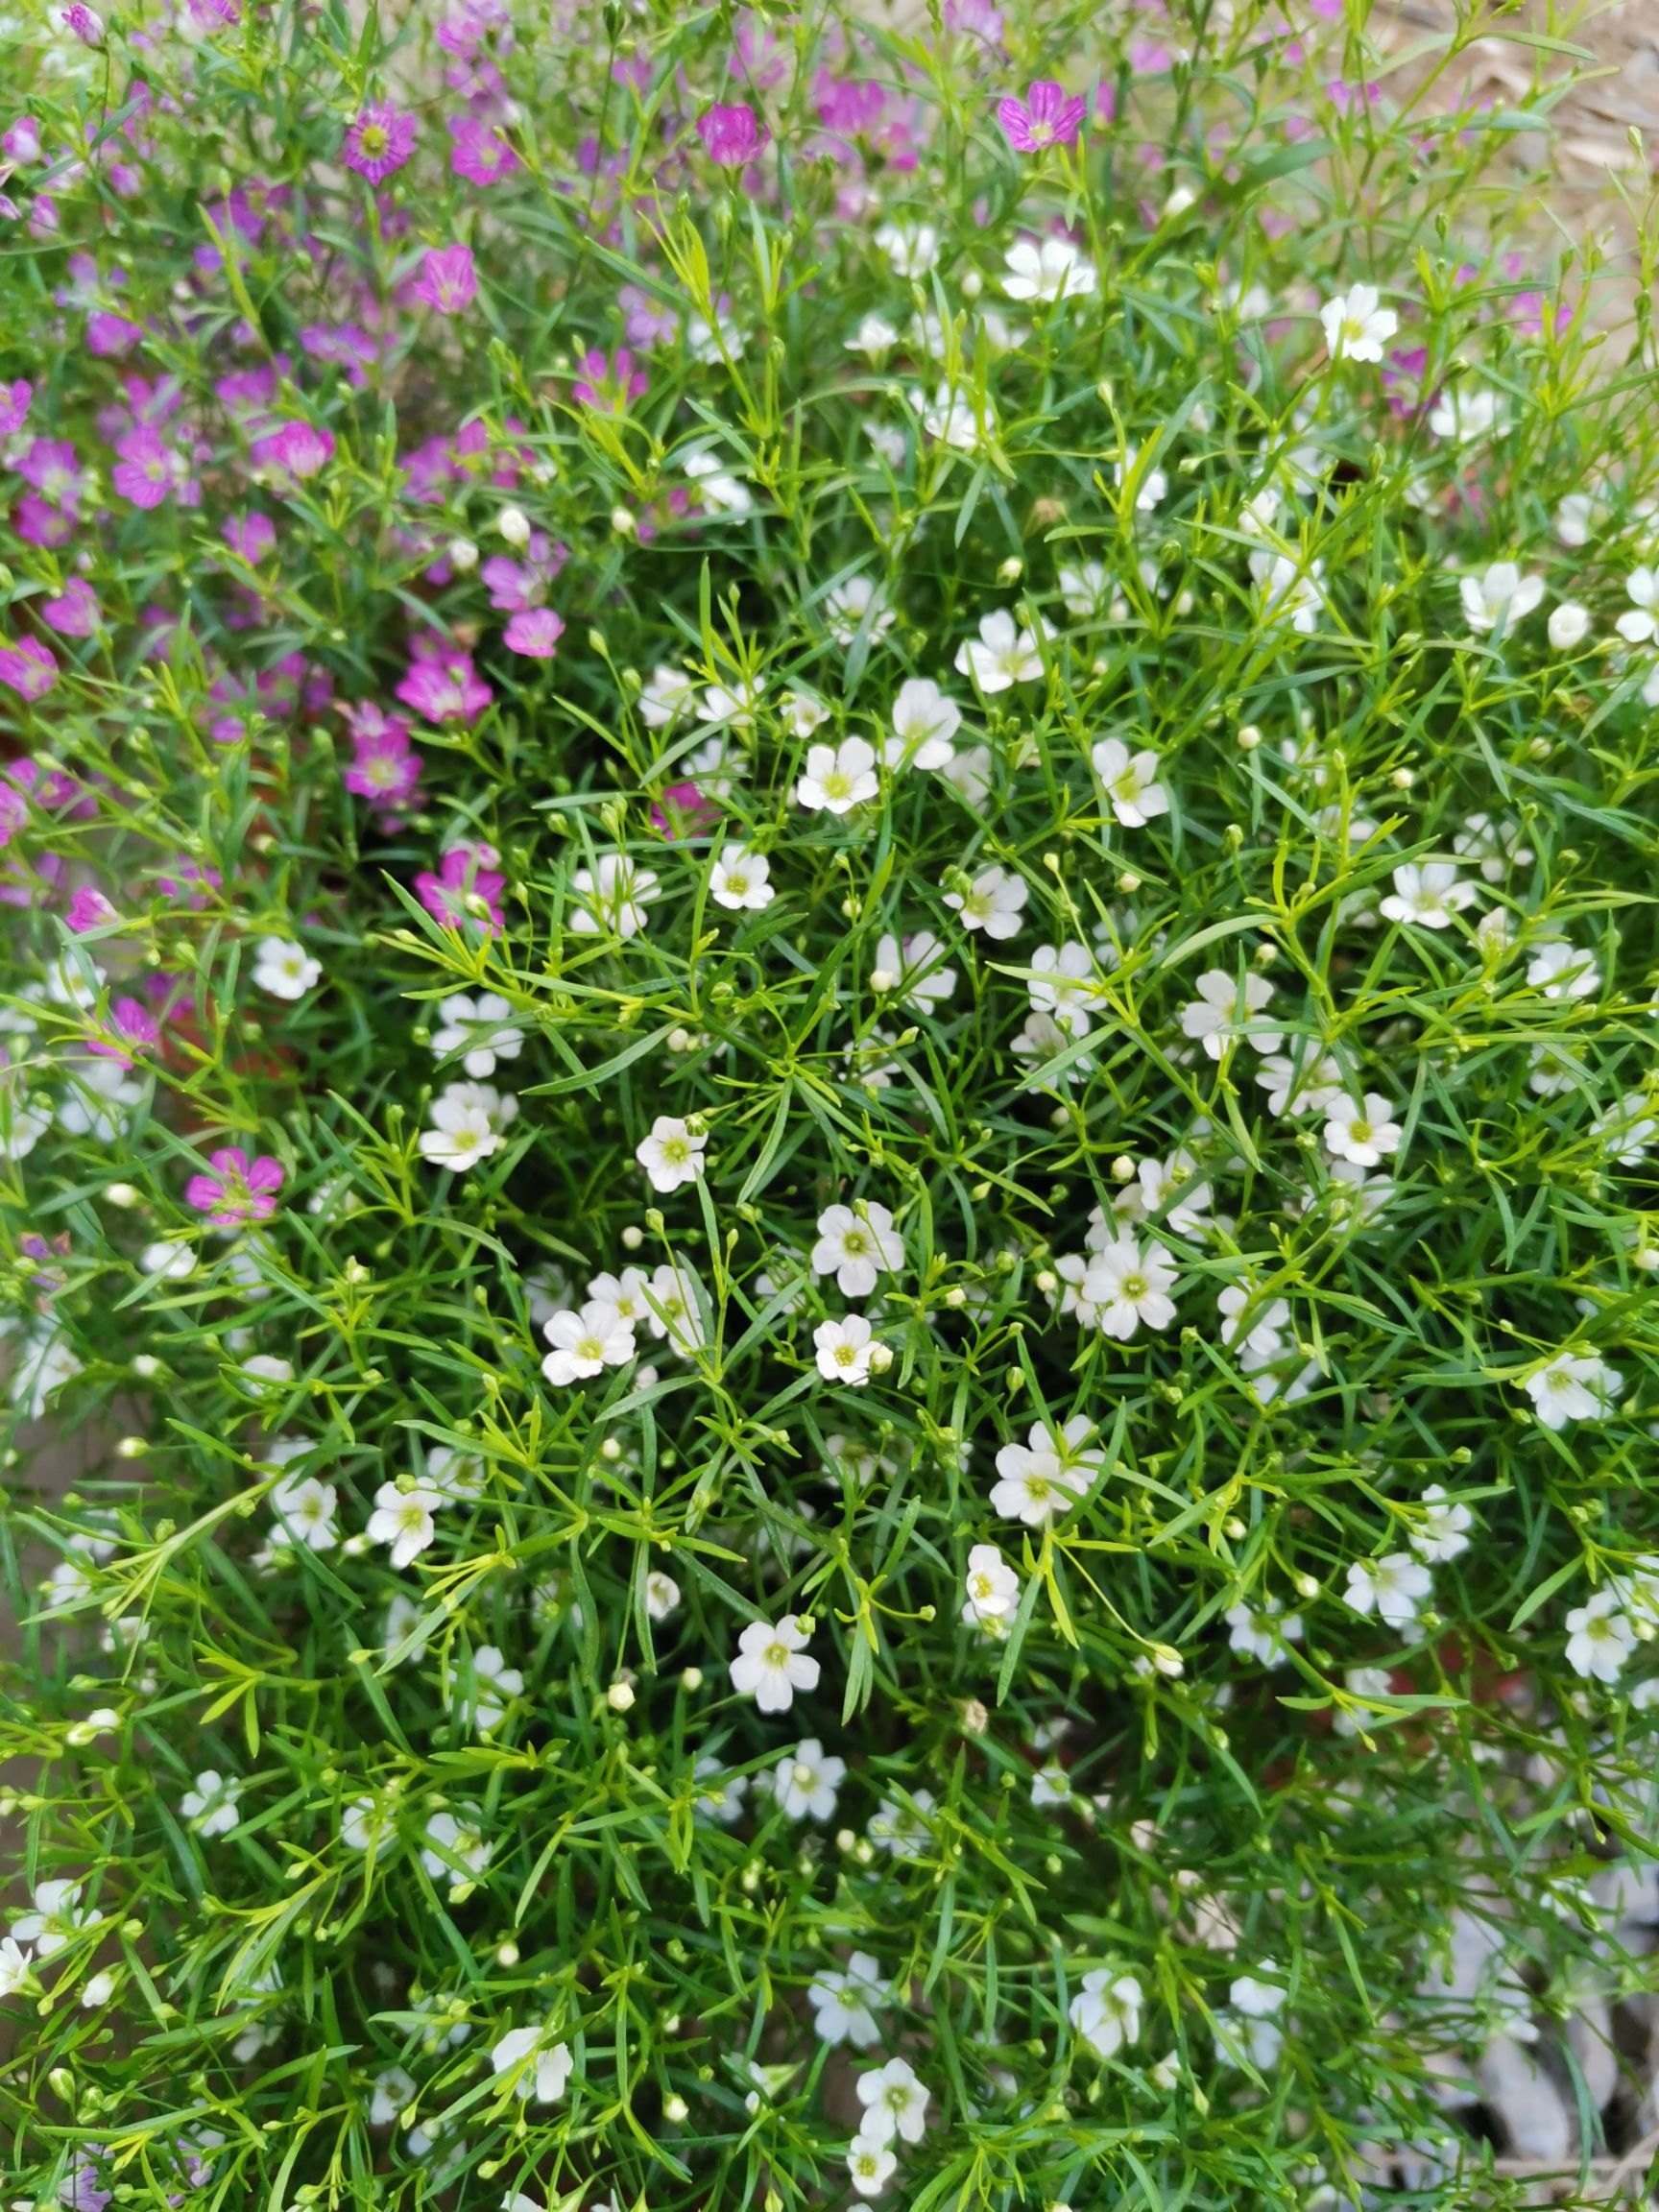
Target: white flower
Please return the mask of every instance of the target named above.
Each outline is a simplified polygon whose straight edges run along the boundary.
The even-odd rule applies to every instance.
[[[1039,681],[1045,673],[1037,635],[1031,628],[1018,625],[1012,613],[997,609],[980,619],[978,639],[964,640],[959,646],[953,662],[958,672],[972,677],[983,693],[994,694],[1009,688],[1016,684]]]
[[[753,1697],[759,1711],[770,1713],[789,1710],[796,1691],[811,1692],[818,1685],[820,1663],[806,1653],[807,1637],[797,1616],[785,1615],[775,1625],[759,1620],[745,1626],[739,1638],[738,1656],[730,1663],[730,1677],[735,1695]]]
[[[645,1602],[648,1616],[654,1623],[666,1621],[678,1607],[682,1595],[680,1587],[671,1576],[660,1570],[653,1570],[647,1574],[645,1580]]]
[[[876,2143],[889,2143],[897,2137],[913,2144],[923,2141],[929,2095],[907,2060],[900,2056],[880,2068],[858,2076],[855,2084],[858,2101],[866,2108],[859,2134]]]
[[[465,1172],[497,1151],[504,1142],[503,1131],[517,1114],[517,1100],[482,1082],[450,1083],[429,1105],[430,1126],[419,1138],[419,1149],[423,1159],[457,1173]]]
[[[700,1815],[729,1826],[739,1817],[749,1784],[747,1776],[724,1774],[719,1759],[704,1753],[695,1760],[692,1771],[694,1782],[701,1784],[694,1796],[695,1809]]]
[[[1138,479],[1135,492],[1135,508],[1138,513],[1148,514],[1154,512],[1167,493],[1167,476],[1162,469],[1150,468]],[[1113,476],[1115,484],[1121,489],[1135,469],[1140,449],[1137,445],[1129,445],[1121,457],[1113,463]]]
[[[1414,1623],[1423,1603],[1432,1595],[1431,1570],[1409,1552],[1400,1551],[1372,1562],[1354,1562],[1347,1570],[1346,1600],[1359,1615],[1375,1614],[1391,1627],[1404,1628]]]
[[[592,869],[578,869],[572,880],[573,904],[569,911],[569,926],[579,934],[613,933],[622,940],[631,940],[648,926],[647,906],[660,896],[660,883],[656,873],[636,863],[625,854],[612,853],[599,855]]]
[[[695,1273],[683,1262],[661,1263],[653,1272],[646,1289],[647,1324],[653,1338],[669,1341],[676,1350],[688,1357],[705,1346],[708,1340],[701,1310],[701,1286]]]
[[[1262,596],[1262,620],[1267,626],[1284,620],[1299,635],[1311,634],[1324,602],[1320,582],[1324,565],[1316,559],[1306,563],[1290,555],[1264,549],[1254,552],[1249,557],[1250,575]]]
[[[471,1710],[474,1723],[480,1732],[487,1733],[498,1726],[505,1717],[510,1701],[523,1693],[524,1679],[521,1671],[508,1667],[499,1647],[489,1645],[478,1647],[473,1653],[472,1666],[474,1688]]]
[[[336,1521],[338,1500],[336,1488],[314,1476],[294,1476],[277,1482],[268,1494],[268,1503],[284,1531],[292,1540],[316,1551],[330,1549],[339,1541]]]
[[[389,2128],[397,2122],[416,2095],[416,2082],[402,2067],[391,2066],[381,2070],[373,2077],[370,2125],[374,2128]]]
[[[301,945],[272,935],[257,940],[252,979],[255,986],[284,1000],[298,1000],[316,985],[323,972],[320,961],[306,953]]]
[[[420,1483],[405,1489],[391,1481],[381,1484],[375,1493],[375,1507],[366,1527],[370,1543],[390,1545],[392,1565],[401,1570],[433,1542],[436,1530],[435,1517],[447,1502],[441,1490]]]
[[[700,449],[685,455],[684,465],[686,476],[698,486],[702,502],[711,512],[740,518],[752,513],[754,501],[747,486],[725,467],[717,454],[707,449]]]
[[[893,933],[882,933],[878,942],[871,987],[894,994],[899,1001],[929,1014],[950,1000],[956,989],[957,972],[943,963],[947,948],[931,931],[921,930],[907,936],[902,941]]]
[[[892,1991],[882,1978],[877,1959],[857,1950],[850,1956],[845,1971],[822,1968],[808,1986],[807,1997],[814,2013],[813,2028],[819,2039],[831,2047],[845,2042],[865,2050],[880,2040],[880,2029],[875,2013],[892,2004]]]
[[[1515,562],[1500,562],[1489,565],[1480,578],[1465,575],[1458,582],[1465,615],[1475,633],[1483,634],[1501,623],[1507,632],[1539,605],[1544,595],[1544,581],[1534,576],[1523,576]]]
[[[1594,956],[1559,940],[1539,945],[1527,970],[1527,983],[1551,1000],[1569,1000],[1593,995],[1599,989],[1600,977]]]
[[[808,749],[805,771],[797,783],[796,797],[803,807],[844,815],[856,805],[875,797],[878,791],[875,751],[865,739],[854,736],[843,739],[837,746],[814,745]]]
[[[827,1820],[834,1815],[837,1790],[846,1773],[846,1763],[838,1757],[825,1753],[819,1739],[806,1739],[780,1761],[773,1773],[773,1792],[775,1801],[788,1817],[798,1819],[805,1817]]]
[[[446,1810],[436,1812],[425,1824],[425,1841],[420,1852],[421,1864],[434,1880],[448,1881],[450,1898],[460,1901],[486,1870],[493,1857],[493,1845],[481,1835],[480,1816],[475,1808],[465,1808],[465,1819]]]
[[[1455,914],[1470,905],[1478,895],[1473,885],[1459,878],[1455,866],[1444,861],[1404,865],[1392,871],[1393,892],[1380,902],[1379,911],[1384,919],[1441,930],[1450,926]]]
[[[863,352],[874,366],[878,364],[898,342],[898,330],[881,316],[871,313],[863,317],[854,334],[844,342],[844,349]]]
[[[939,234],[933,226],[926,224],[910,226],[887,223],[875,231],[874,243],[886,256],[895,276],[914,279],[927,276],[938,264],[940,245]]]
[[[996,418],[989,398],[945,382],[938,383],[930,402],[920,390],[912,397],[923,427],[928,435],[956,450],[970,452],[992,442],[996,434]]]
[[[366,1852],[393,1835],[394,1825],[391,1809],[387,1801],[377,1794],[363,1794],[349,1800],[342,1809],[340,1827],[341,1840],[348,1848]]]
[[[753,853],[745,845],[727,844],[710,869],[709,893],[716,903],[730,910],[761,910],[770,904],[776,894],[769,879],[770,864],[768,857]]]
[[[1502,410],[1498,395],[1483,387],[1471,385],[1447,389],[1429,415],[1429,427],[1435,437],[1462,443],[1473,442],[1487,435],[1500,421]]]
[[[908,679],[899,689],[890,714],[891,733],[882,739],[882,763],[890,769],[912,766],[926,770],[939,770],[952,758],[952,740],[961,725],[961,710],[934,681],[924,679]]]
[[[635,1159],[645,1169],[653,1190],[665,1194],[695,1181],[704,1173],[707,1135],[700,1127],[674,1117],[657,1116],[650,1132],[636,1148]]]
[[[867,625],[870,637],[880,637],[892,629],[897,613],[887,603],[881,588],[867,576],[854,575],[825,593],[824,609],[832,637],[842,647],[850,647],[858,632]],[[798,735],[810,734],[810,728],[795,730]],[[818,709],[817,721],[827,718],[825,709]]]
[[[999,1448],[995,1464],[1000,1479],[992,1487],[989,1500],[995,1512],[1031,1527],[1041,1527],[1069,1510],[1091,1489],[1105,1464],[1104,1452],[1085,1445],[1093,1427],[1085,1414],[1072,1415],[1057,1433],[1041,1420],[1030,1427],[1026,1444],[1011,1443]]]
[[[1130,1975],[1114,1975],[1109,1969],[1099,1968],[1085,1974],[1078,1991],[1070,2004],[1069,2016],[1075,2032],[1102,2057],[1109,2058],[1139,2038],[1142,1992],[1140,1984]]]
[[[1095,270],[1070,240],[1051,235],[1039,241],[1021,239],[1008,250],[1004,259],[1008,273],[1001,284],[1006,296],[1020,301],[1053,301],[1067,297],[1079,298],[1094,294],[1097,282]]]
[[[492,2069],[496,2076],[509,2076],[514,2092],[522,2100],[535,2096],[540,2103],[554,2103],[565,2091],[574,2065],[573,2056],[567,2044],[552,2039],[556,2032],[550,2021],[540,2028],[530,2027],[511,2030],[493,2045],[490,2054]]]
[[[1547,624],[1547,634],[1551,646],[1557,651],[1566,652],[1575,649],[1590,632],[1591,619],[1588,610],[1576,602],[1565,601],[1552,610]]]
[[[1395,311],[1379,306],[1380,295],[1375,287],[1359,283],[1325,303],[1320,311],[1329,356],[1333,361],[1345,359],[1364,363],[1381,363],[1383,345],[1396,334],[1399,323]]]
[[[241,1785],[233,1779],[223,1777],[215,1770],[207,1769],[197,1774],[195,1788],[184,1792],[180,1801],[180,1815],[205,1838],[228,1834],[239,1825],[238,1800]]]
[[[1361,1105],[1345,1096],[1330,1108],[1324,1133],[1325,1147],[1335,1157],[1362,1166],[1377,1166],[1384,1156],[1398,1153],[1403,1135],[1402,1127],[1392,1120],[1390,1102],[1380,1094],[1366,1094]]]
[[[1118,824],[1132,828],[1143,827],[1150,819],[1167,814],[1169,807],[1168,794],[1158,781],[1159,759],[1151,749],[1132,753],[1120,738],[1111,737],[1094,744],[1092,753],[1093,768],[1104,788]]]
[[[983,1623],[1006,1622],[1018,1609],[1022,1587],[1019,1574],[1007,1563],[997,1545],[981,1544],[971,1548],[965,1583],[964,1622]]]
[[[1240,979],[1217,968],[1201,974],[1195,981],[1199,998],[1183,1008],[1180,1018],[1183,1034],[1201,1043],[1208,1057],[1219,1061],[1230,1044],[1248,1040],[1262,1053],[1277,1053],[1284,1037],[1276,1022],[1259,1020],[1273,996],[1273,986],[1264,976],[1247,971]]]
[[[911,1789],[905,1802],[884,1797],[867,1825],[870,1841],[898,1859],[915,1860],[924,1856],[932,1837],[928,1819],[935,1807],[934,1795],[925,1789]]]
[[[1636,1644],[1635,1626],[1620,1608],[1617,1595],[1608,1589],[1593,1595],[1584,1605],[1569,1612],[1565,1618],[1569,1636],[1566,1650],[1567,1660],[1580,1677],[1610,1683],[1616,1680]]]
[[[479,1080],[493,1075],[500,1060],[517,1059],[522,1047],[522,1033],[512,1022],[510,1002],[494,993],[481,993],[475,998],[466,994],[454,994],[438,1002],[439,1024],[432,1036],[432,1050],[441,1057],[462,1051],[462,1066],[468,1077]]]
[[[551,1315],[543,1325],[543,1334],[552,1348],[542,1360],[542,1373],[548,1382],[559,1388],[598,1374],[606,1367],[622,1365],[635,1357],[636,1347],[633,1325],[609,1303],[596,1299],[586,1302],[578,1311],[561,1310]]]
[[[1264,1058],[1257,1071],[1257,1080],[1268,1093],[1267,1107],[1274,1116],[1308,1113],[1324,1114],[1342,1094],[1341,1071],[1331,1055],[1313,1056],[1305,1045],[1297,1044],[1291,1055],[1275,1055]]]
[[[1034,951],[1027,982],[1028,998],[1035,1013],[1047,1014],[1069,1029],[1070,1037],[1078,1040],[1089,1033],[1093,1022],[1088,1008],[1102,995],[1094,958],[1086,946],[1073,940],[1061,948],[1040,947]]]
[[[1230,1631],[1230,1646],[1235,1651],[1273,1667],[1286,1663],[1286,1644],[1302,1640],[1302,1623],[1299,1615],[1283,1613],[1266,1603],[1255,1605],[1240,1602],[1224,1615]]]
[[[858,1213],[842,1203],[830,1206],[819,1216],[817,1240],[811,1254],[811,1267],[817,1275],[834,1274],[842,1295],[851,1298],[867,1297],[875,1290],[879,1272],[895,1272],[905,1264],[905,1248],[902,1235],[894,1229],[891,1211],[878,1202],[865,1201]]]
[[[846,2159],[853,2187],[858,2195],[868,2197],[879,2195],[890,2181],[897,2168],[897,2157],[886,2142],[860,2133],[849,2144]]]
[[[29,1984],[32,1973],[30,1960],[14,1938],[8,1936],[0,1940],[0,2001],[17,1993]]]
[[[9,1933],[18,1944],[33,1944],[37,1958],[42,1960],[61,1951],[76,1932],[101,1924],[103,1915],[89,1908],[81,1908],[82,1884],[64,1879],[50,1879],[34,1885],[31,1911],[14,1918]]]
[[[1087,562],[1076,567],[1061,567],[1058,572],[1058,582],[1064,606],[1069,613],[1080,621],[1097,614],[1106,601],[1111,586],[1111,579],[1104,565],[1097,562]]]
[[[1427,1485],[1421,1497],[1422,1515],[1407,1537],[1412,1550],[1426,1561],[1448,1561],[1458,1556],[1470,1547],[1467,1532],[1474,1523],[1470,1508],[1450,1499],[1443,1484]]]
[[[863,1387],[870,1376],[873,1351],[871,1324],[862,1314],[853,1313],[825,1321],[813,1332],[817,1368],[827,1380],[854,1387]]]
[[[1531,1398],[1540,1423],[1552,1431],[1561,1429],[1568,1421],[1602,1417],[1613,1409],[1623,1378],[1595,1354],[1575,1355],[1562,1350],[1526,1380],[1525,1387]]]
[[[1175,1316],[1175,1305],[1168,1294],[1177,1280],[1171,1256],[1162,1244],[1148,1241],[1143,1251],[1132,1237],[1120,1237],[1091,1259],[1083,1280],[1082,1296],[1096,1311],[1096,1326],[1111,1338],[1127,1342],[1142,1321],[1151,1329],[1166,1329]]]
[[[15,1164],[27,1158],[53,1122],[52,1109],[43,1099],[31,1104],[17,1092],[14,1079],[0,1086],[0,1158]],[[118,1132],[112,1128],[102,1141],[110,1142]],[[70,1130],[71,1135],[86,1132]]]
[[[1650,566],[1639,565],[1631,572],[1626,585],[1627,594],[1632,604],[1631,609],[1618,617],[1616,625],[1619,634],[1627,643],[1640,644],[1659,639],[1659,572]]]
[[[657,667],[643,688],[639,700],[639,711],[647,726],[653,728],[667,727],[689,709],[695,694],[695,680],[683,671],[664,664]]]
[[[801,738],[809,737],[830,719],[830,709],[820,701],[807,693],[792,690],[783,694],[779,701],[778,710],[780,718],[791,734]]]
[[[1029,895],[1024,878],[994,865],[978,873],[966,891],[946,893],[945,903],[959,914],[964,927],[970,930],[983,930],[992,941],[1003,942],[1017,935],[1022,926],[1022,915]]]

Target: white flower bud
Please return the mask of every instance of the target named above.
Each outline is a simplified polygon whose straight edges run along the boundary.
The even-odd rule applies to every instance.
[[[503,540],[512,546],[521,548],[527,544],[531,534],[531,523],[520,508],[509,506],[501,511],[496,520],[496,527]]]

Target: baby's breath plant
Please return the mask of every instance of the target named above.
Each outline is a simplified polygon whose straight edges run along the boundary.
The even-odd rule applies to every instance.
[[[0,26],[1,1226],[12,1442],[0,1551],[18,1624],[0,1701],[8,1830],[0,2166],[14,2205],[371,2208],[1265,2207],[1499,2201],[1554,2111],[1568,2166],[1623,2156],[1652,2120],[1615,2017],[1646,1989],[1659,1577],[1653,737],[1659,697],[1650,232],[1630,197],[1612,243],[1550,221],[1534,160],[1582,49],[1567,17],[1481,6],[1389,60],[1360,0],[951,1],[908,32],[822,8],[148,1],[105,23],[82,0]],[[1534,89],[1509,112],[1449,92],[1476,36],[1511,40]],[[1592,1982],[1598,2037],[1548,2041]]]

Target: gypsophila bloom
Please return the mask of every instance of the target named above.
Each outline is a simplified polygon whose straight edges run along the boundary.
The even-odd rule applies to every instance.
[[[1383,345],[1394,336],[1399,325],[1395,311],[1381,307],[1377,289],[1361,283],[1329,301],[1319,312],[1331,359],[1376,363],[1382,361]]]
[[[953,754],[952,741],[961,726],[961,711],[933,680],[911,678],[902,685],[894,701],[890,717],[890,734],[883,738],[882,764],[890,768],[908,766],[936,771],[949,763]]]
[[[500,1061],[518,1058],[522,1046],[522,1033],[511,1021],[512,1010],[506,998],[486,991],[475,996],[454,993],[438,1001],[438,1023],[432,1034],[432,1051],[445,1058],[458,1054],[467,1076],[479,1081],[495,1073]]]
[[[1030,891],[1023,879],[995,865],[976,874],[963,891],[946,893],[945,903],[957,912],[964,927],[971,931],[982,930],[993,942],[1004,942],[1018,934]]]
[[[448,1084],[429,1107],[431,1126],[421,1134],[418,1146],[423,1160],[456,1173],[468,1171],[492,1156],[505,1143],[504,1131],[517,1114],[517,1101],[482,1083]]]
[[[1043,676],[1043,661],[1035,630],[1018,625],[1013,614],[1000,609],[980,618],[978,638],[965,641],[958,649],[954,663],[959,673],[972,676],[982,691],[994,695],[1018,684],[1035,682]]]
[[[193,1788],[185,1791],[180,1801],[180,1815],[204,1839],[231,1833],[240,1823],[240,1814],[238,1806],[241,1785],[210,1769],[198,1774]]]
[[[415,1484],[405,1488],[389,1481],[379,1486],[366,1531],[371,1543],[388,1545],[394,1568],[407,1568],[433,1541],[436,1533],[436,1517],[446,1502],[442,1493],[428,1485]]]
[[[928,2094],[908,2060],[902,2057],[890,2060],[884,2067],[856,2076],[855,2090],[864,2111],[859,2132],[868,2140],[884,2144],[897,2138],[912,2144],[921,2142],[926,2130]]]
[[[257,941],[252,977],[255,986],[273,996],[295,1002],[307,994],[317,983],[323,974],[322,963],[297,944],[276,936],[266,936]]]
[[[791,1819],[812,1818],[826,1821],[834,1815],[837,1791],[847,1772],[845,1761],[825,1753],[818,1739],[805,1739],[781,1760],[773,1772],[773,1796],[780,1809]]]
[[[710,868],[709,894],[716,903],[733,911],[761,911],[772,902],[777,889],[770,881],[770,861],[739,844],[727,844]]]
[[[557,1388],[599,1374],[605,1367],[622,1365],[635,1357],[636,1345],[633,1323],[606,1299],[591,1299],[577,1311],[558,1311],[548,1318],[542,1331],[552,1348],[541,1363],[544,1378]]]
[[[698,1125],[673,1117],[660,1116],[655,1118],[650,1132],[637,1145],[634,1156],[645,1172],[654,1190],[665,1194],[698,1179],[705,1171],[706,1132]]]
[[[371,185],[377,185],[408,162],[417,139],[417,124],[414,115],[398,112],[388,102],[366,103],[347,130],[341,156],[347,166],[364,177]]]
[[[1616,1682],[1637,1641],[1633,1624],[1620,1608],[1615,1593],[1603,1590],[1591,1597],[1583,1606],[1568,1611],[1565,1623],[1568,1631],[1566,1657],[1577,1675],[1604,1683]]]
[[[1125,827],[1139,828],[1169,811],[1168,794],[1160,782],[1158,756],[1145,749],[1134,753],[1118,738],[1109,738],[1094,745],[1091,756],[1094,769],[1104,788],[1116,819]]]
[[[1032,82],[1023,100],[1015,95],[1006,96],[998,104],[998,119],[1011,148],[1018,153],[1032,154],[1073,142],[1087,112],[1087,102],[1081,97],[1068,97],[1060,84],[1047,81]]]
[[[877,1346],[873,1343],[871,1324],[862,1314],[852,1313],[819,1324],[813,1335],[817,1370],[828,1382],[861,1388],[869,1380]]]
[[[897,2157],[885,2140],[859,2132],[849,2146],[846,2158],[853,2188],[861,2196],[873,2197],[881,2194],[892,2178],[897,2169]]]
[[[1477,894],[1474,886],[1459,878],[1455,868],[1449,863],[1432,862],[1420,865],[1405,864],[1392,871],[1393,892],[1380,902],[1379,911],[1386,920],[1436,929],[1450,928],[1455,916],[1473,902]]]
[[[564,2094],[573,2068],[575,2058],[567,2044],[558,2040],[551,2022],[540,2027],[518,2027],[498,2037],[490,2050],[492,2073],[502,2079],[518,2098],[551,2104]]]
[[[1385,1157],[1399,1152],[1404,1131],[1392,1118],[1390,1102],[1379,1094],[1371,1093],[1360,1103],[1344,1097],[1328,1107],[1323,1139],[1327,1149],[1334,1157],[1362,1166],[1375,1166]]]
[[[1373,1613],[1394,1629],[1409,1627],[1431,1592],[1431,1571],[1409,1552],[1397,1552],[1376,1561],[1354,1562],[1347,1570],[1346,1599],[1355,1611],[1366,1615]]]
[[[731,1686],[739,1696],[752,1697],[760,1711],[768,1713],[788,1711],[797,1690],[809,1692],[818,1686],[820,1664],[805,1650],[809,1637],[795,1615],[787,1615],[774,1625],[760,1621],[746,1625],[738,1640],[738,1655],[730,1664]]]
[[[1573,1354],[1563,1350],[1526,1379],[1525,1387],[1531,1398],[1539,1421],[1548,1429],[1560,1430],[1570,1421],[1602,1418],[1611,1410],[1622,1385],[1622,1377],[1595,1354]]]
[[[808,749],[805,769],[795,789],[800,805],[809,810],[824,810],[843,816],[855,805],[876,797],[878,788],[874,749],[862,738],[849,737],[834,747],[815,744]]]
[[[1133,1976],[1113,1973],[1107,1969],[1094,1969],[1083,1975],[1081,1984],[1068,2010],[1073,2031],[1101,2057],[1110,2057],[1139,2038],[1142,1990]]]
[[[578,869],[571,881],[572,901],[567,926],[581,934],[612,933],[627,942],[647,927],[650,905],[661,895],[659,876],[623,854],[601,854],[592,868]]]
[[[820,1275],[833,1274],[843,1297],[868,1297],[875,1289],[881,1271],[894,1272],[904,1266],[905,1251],[902,1237],[894,1229],[892,1212],[876,1201],[864,1201],[855,1209],[840,1204],[830,1207],[819,1216],[817,1240],[810,1255],[813,1271]]]
[[[1219,969],[1203,972],[1196,979],[1199,999],[1183,1008],[1180,1019],[1183,1034],[1199,1043],[1210,1059],[1220,1060],[1230,1045],[1247,1041],[1263,1054],[1278,1053],[1283,1038],[1282,1027],[1262,1016],[1273,997],[1273,985],[1264,977],[1250,972],[1238,978]]]
[[[1545,589],[1542,578],[1523,575],[1515,563],[1503,562],[1491,564],[1480,577],[1465,576],[1458,581],[1463,610],[1472,630],[1481,636],[1501,624],[1506,632],[1541,604]]]
[[[1073,244],[1062,237],[1046,237],[1040,241],[1019,240],[1008,250],[1002,288],[1008,297],[1022,301],[1050,301],[1092,295],[1096,285],[1096,272]]]
[[[881,1975],[878,1960],[868,1953],[856,1950],[849,1957],[845,1970],[820,1969],[808,1986],[807,1995],[813,2013],[813,2029],[819,2040],[830,2045],[849,2043],[858,2050],[867,2049],[880,2040],[881,2029],[877,2014],[891,2006],[893,1993]]]
[[[1022,1587],[1020,1578],[995,1545],[976,1545],[970,1551],[962,1620],[982,1625],[1006,1622],[1018,1607]]]

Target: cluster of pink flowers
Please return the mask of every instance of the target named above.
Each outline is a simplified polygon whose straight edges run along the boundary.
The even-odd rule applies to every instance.
[[[460,929],[470,926],[489,934],[504,926],[504,914],[498,901],[506,878],[491,865],[499,857],[493,846],[481,842],[457,844],[444,853],[438,873],[422,872],[415,879],[416,892],[428,912],[445,926]]]
[[[284,1181],[284,1169],[274,1157],[262,1154],[251,1161],[242,1147],[226,1147],[209,1154],[209,1170],[191,1177],[186,1188],[187,1202],[216,1227],[239,1227],[270,1218],[276,1211],[276,1195]]]
[[[366,799],[377,809],[388,813],[407,805],[413,798],[423,766],[420,755],[413,749],[409,723],[374,704],[363,702],[347,709],[347,725],[353,748],[352,763],[343,771],[344,788]]]

